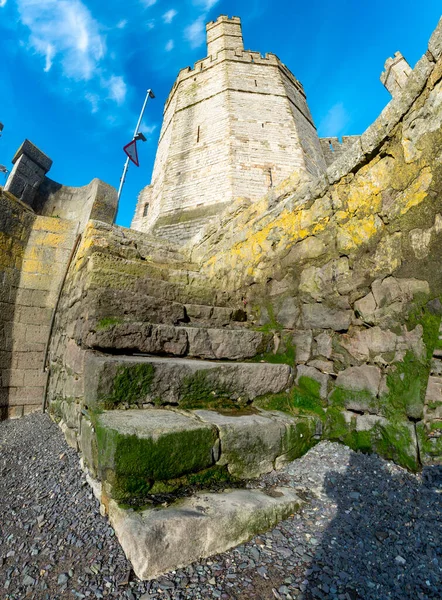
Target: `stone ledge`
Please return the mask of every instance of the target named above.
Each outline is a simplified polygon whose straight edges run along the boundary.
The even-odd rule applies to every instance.
[[[153,509],[137,512],[120,508],[114,501],[110,501],[108,507],[109,520],[113,527],[127,557],[131,562],[137,576],[142,580],[149,580],[172,570],[186,566],[197,560],[222,552],[249,540],[255,535],[271,528],[300,509],[304,503],[291,488],[278,488],[269,493],[258,490],[228,490],[221,493],[199,493],[189,498],[179,501],[165,509]]]

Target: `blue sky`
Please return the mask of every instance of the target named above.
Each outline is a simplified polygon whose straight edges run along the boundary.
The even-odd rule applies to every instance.
[[[304,85],[313,117],[321,136],[361,134],[391,98],[378,79],[386,58],[399,49],[413,66],[426,50],[428,40],[442,12],[440,1],[386,0],[312,0],[306,3],[290,0],[47,0],[0,0],[0,37],[2,46],[0,68],[0,120],[5,126],[0,143],[0,164],[11,167],[11,158],[23,139],[29,138],[54,160],[49,176],[64,185],[85,185],[96,176],[117,187],[125,158],[122,148],[131,138],[147,87],[152,88],[157,98],[149,103],[142,129],[149,141],[139,146],[140,168],[131,166],[116,222],[129,227],[139,190],[149,183],[161,124],[163,106],[178,71],[206,55],[204,23],[223,13],[242,17],[245,47],[252,50],[275,53]]]

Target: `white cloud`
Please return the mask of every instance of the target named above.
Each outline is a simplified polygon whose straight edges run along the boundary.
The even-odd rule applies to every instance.
[[[155,25],[155,21],[153,20],[151,20],[146,23],[146,26],[149,31],[150,30],[154,29]]]
[[[98,95],[93,93],[86,93],[85,95],[85,99],[89,102],[90,102],[92,110],[92,114],[98,112],[99,105],[99,101],[100,99]]]
[[[55,54],[55,50],[53,46],[50,44],[48,44],[46,50],[44,71],[48,73],[52,66],[52,60]]]
[[[113,75],[105,84],[109,91],[109,98],[113,100],[120,105],[124,102],[126,95],[127,87],[122,77]]]
[[[178,13],[177,12],[175,9],[171,9],[164,13],[163,16],[163,20],[166,24],[170,24]]]
[[[7,0],[0,0],[0,8],[4,7],[6,4]]]
[[[22,23],[30,29],[30,43],[36,52],[45,56],[45,71],[50,70],[54,57],[59,54],[64,74],[78,80],[88,80],[93,77],[96,67],[105,54],[105,43],[100,31],[99,23],[94,19],[86,6],[79,0],[18,0],[18,7]]]
[[[219,1],[220,0],[194,0],[194,5],[200,7],[205,11],[208,11],[216,5]]]
[[[172,39],[168,41],[165,47],[165,50],[168,51],[168,52],[173,50],[174,46],[174,42]]]
[[[330,137],[339,135],[349,123],[350,117],[345,108],[343,102],[333,105],[321,121],[318,127],[321,136]]]
[[[190,25],[186,28],[184,34],[186,39],[190,44],[193,49],[203,44],[205,40],[205,25],[206,15],[204,14],[199,17]]]
[[[150,7],[156,4],[157,0],[141,0],[145,7],[149,8]]]
[[[116,28],[117,27],[119,29],[124,29],[128,23],[129,22],[125,19],[118,21]]]
[[[143,133],[147,136],[145,137],[152,135],[155,131],[157,129],[157,125],[155,123],[154,125],[148,126],[143,125],[141,128]]]

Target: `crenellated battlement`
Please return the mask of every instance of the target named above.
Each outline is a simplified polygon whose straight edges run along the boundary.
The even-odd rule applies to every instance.
[[[209,56],[195,62],[193,67],[188,66],[180,70],[168,96],[165,103],[163,114],[165,114],[178,87],[182,83],[193,77],[197,77],[201,72],[218,65],[226,61],[237,62],[267,66],[277,66],[305,98],[305,92],[302,84],[293,74],[284,63],[282,63],[278,56],[272,53],[267,53],[263,55],[259,51],[245,50],[222,50],[215,57]]]

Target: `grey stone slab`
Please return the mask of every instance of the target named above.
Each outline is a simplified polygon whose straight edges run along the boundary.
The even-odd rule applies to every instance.
[[[175,569],[186,566],[199,559],[223,552],[250,539],[255,535],[271,528],[279,522],[300,509],[303,503],[292,489],[284,488],[276,488],[271,495],[259,490],[230,490],[220,493],[200,493],[180,501],[165,509],[138,511],[120,509],[114,501],[109,502],[109,518],[126,555],[131,562],[138,578],[148,580]]]
[[[261,395],[281,392],[290,386],[292,379],[292,369],[285,364],[216,362],[187,359],[154,357],[115,357],[88,352],[85,357],[85,404],[90,407],[98,405],[112,397],[115,403],[128,401],[127,396],[115,397],[114,384],[116,377],[126,368],[130,380],[132,376],[130,370],[138,366],[152,373],[151,383],[141,391],[138,397],[131,397],[131,401],[142,404],[153,401],[162,404],[171,403],[179,405],[184,399],[189,407],[189,393],[196,402],[212,401],[218,396],[228,397],[240,405]]]
[[[273,470],[275,458],[282,453],[282,443],[285,431],[285,425],[281,422],[276,421],[261,414],[234,416],[223,415],[213,411],[198,410],[194,413],[204,422],[216,426],[219,432],[221,447],[221,456],[217,464],[227,465],[229,471],[234,477],[245,478],[254,478]]]

